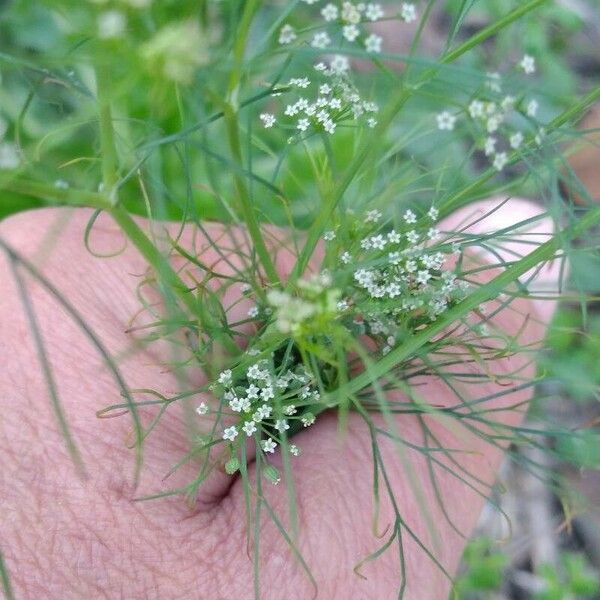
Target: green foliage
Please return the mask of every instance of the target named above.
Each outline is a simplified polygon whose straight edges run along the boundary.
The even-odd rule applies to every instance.
[[[455,586],[455,596],[457,600],[492,600],[500,590],[508,575],[509,557],[500,545],[485,537],[479,537],[468,543],[463,556],[464,572],[457,580]],[[590,600],[600,594],[600,576],[592,568],[587,558],[581,554],[564,551],[560,557],[560,570],[548,565],[542,565],[536,575],[540,589],[531,596],[532,600]]]

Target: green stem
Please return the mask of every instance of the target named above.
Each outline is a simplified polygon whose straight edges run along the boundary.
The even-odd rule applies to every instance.
[[[114,207],[108,211],[127,237],[134,245],[155,271],[165,289],[172,291],[175,295],[200,322],[208,335],[221,342],[232,355],[239,355],[239,349],[233,340],[219,324],[214,325],[197,300],[190,289],[173,269],[168,260],[157,248],[125,209],[118,207]]]
[[[226,124],[230,149],[234,159],[241,167],[242,157],[238,119],[240,82],[243,74],[243,63],[247,40],[254,15],[258,7],[258,0],[246,0],[233,51],[234,57],[234,62],[229,81],[226,102],[223,110]],[[279,283],[279,278],[272,259],[266,245],[251,201],[250,194],[244,179],[239,173],[234,173],[234,180],[243,218],[253,243],[254,248],[269,280],[273,284]]]
[[[99,121],[102,167],[102,177],[105,194],[109,197],[113,205],[117,203],[116,190],[116,184],[118,180],[118,163],[114,136],[113,121],[109,90],[112,84],[110,72],[107,66],[103,64],[99,64],[96,68],[96,79],[99,108]]]

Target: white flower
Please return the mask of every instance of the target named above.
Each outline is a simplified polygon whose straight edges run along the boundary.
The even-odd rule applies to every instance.
[[[500,120],[499,116],[495,115],[490,117],[487,121],[486,126],[488,133],[494,133],[498,128],[500,124]]]
[[[439,214],[439,210],[436,208],[432,206],[427,213],[429,218],[434,221],[438,219]]]
[[[382,18],[384,14],[380,4],[371,3],[366,6],[365,13],[365,17],[371,21],[375,21]]]
[[[323,239],[326,241],[331,241],[335,239],[336,235],[334,231],[332,230],[328,230],[330,231],[326,231],[323,235]]]
[[[262,448],[264,452],[269,453],[274,453],[274,451],[277,445],[270,437],[266,440],[263,440],[261,443]]]
[[[349,305],[348,300],[344,299],[341,300],[336,303],[336,307],[339,312],[343,312],[349,308]]]
[[[323,123],[323,127],[326,132],[332,135],[335,131],[336,127],[335,121],[334,123],[330,118]]]
[[[296,406],[294,405],[287,405],[283,410],[284,414],[289,416],[294,415],[297,411]]]
[[[400,243],[401,239],[401,235],[398,231],[392,230],[387,234],[387,238],[390,243],[395,244]]]
[[[508,162],[507,154],[505,152],[501,152],[501,153],[496,154],[495,159],[494,157],[493,165],[496,170],[500,172]]]
[[[468,110],[471,117],[474,118],[482,117],[484,114],[484,103],[478,100],[473,100],[469,105]]]
[[[65,180],[61,179],[57,179],[54,183],[54,187],[58,189],[67,189],[70,187],[69,183]]]
[[[120,37],[124,33],[126,26],[126,18],[124,14],[117,10],[110,10],[100,14],[97,21],[98,29],[98,36],[103,39],[108,39]]]
[[[342,33],[344,38],[350,42],[354,42],[359,35],[360,31],[358,27],[354,24],[350,24],[343,27]]]
[[[309,128],[310,124],[309,120],[305,118],[301,118],[303,119],[299,119],[297,125],[297,129],[301,131],[305,131]]]
[[[314,36],[311,42],[312,47],[320,49],[324,49],[328,47],[331,43],[331,39],[327,33],[328,32],[317,32]]]
[[[201,402],[197,407],[196,410],[197,414],[202,416],[207,414],[209,412],[209,408],[205,402]]]
[[[328,22],[336,20],[338,18],[339,14],[338,8],[333,4],[329,3],[321,11],[321,15],[323,16],[324,20]]]
[[[304,427],[307,427],[313,424],[314,424],[315,420],[316,420],[315,416],[311,413],[307,413],[301,417],[301,423],[302,421]]]
[[[262,113],[260,116],[260,120],[262,121],[265,128],[265,129],[269,129],[275,125],[275,121],[277,120],[274,115],[273,115],[269,113]]]
[[[495,153],[495,146],[497,142],[497,138],[489,136],[491,137],[486,138],[485,142],[484,151],[486,156],[489,156]]]
[[[437,115],[437,124],[439,130],[453,130],[455,126],[456,117],[447,111],[443,111],[443,112]]]
[[[372,129],[376,127],[377,123],[378,123],[377,120],[371,117],[367,119],[367,123],[368,127]]]
[[[534,73],[536,68],[535,63],[535,57],[525,54],[522,59],[519,65],[523,70],[526,74],[530,74]]]
[[[260,393],[260,398],[261,396],[262,400],[267,401],[273,398],[274,398],[274,393],[273,389],[271,385],[268,385],[263,388]]]
[[[246,422],[242,427],[243,430],[249,438],[250,437],[257,431],[257,428],[255,422],[251,420],[251,421]]]
[[[345,1],[342,6],[342,19],[348,23],[357,24],[361,21],[361,16],[359,10],[351,2]]]
[[[516,101],[515,97],[508,95],[506,96],[505,96],[501,102],[501,106],[502,110],[506,111],[510,111],[513,108]]]
[[[287,24],[282,27],[280,31],[279,38],[278,40],[280,45],[285,45],[289,44],[294,41],[298,37],[294,29],[291,25]]]
[[[257,306],[252,306],[248,311],[247,313],[249,317],[254,318],[258,317],[259,313],[259,310]]]
[[[541,145],[542,142],[546,134],[546,133],[544,128],[539,128],[538,132],[535,137],[534,139],[536,143],[536,144]]]
[[[352,258],[351,254],[349,252],[345,251],[340,257],[340,259],[344,264],[348,264],[351,262]]]
[[[286,419],[280,419],[275,422],[275,429],[276,429],[280,432],[291,429]]]
[[[231,426],[227,428],[226,428],[223,433],[223,439],[225,440],[234,441],[238,434],[238,430],[235,426]]]
[[[403,217],[404,221],[408,224],[412,224],[416,223],[416,216],[414,212],[409,209],[404,213]]]
[[[538,102],[534,99],[533,99],[527,104],[526,111],[527,115],[530,117],[534,118],[536,116],[539,106]]]
[[[416,231],[412,230],[406,233],[407,240],[408,240],[410,244],[414,245],[418,243],[419,239],[419,235]]]
[[[516,132],[510,136],[509,141],[511,148],[516,149],[518,149],[521,145],[523,141],[524,137],[522,133],[520,132]]]
[[[335,55],[330,64],[330,67],[333,73],[337,74],[341,74],[345,73],[349,70],[350,66],[349,61],[347,57],[342,55]]]
[[[289,446],[289,453],[296,457],[299,456],[300,452],[300,449],[295,445],[293,444]]]
[[[232,371],[228,369],[220,373],[219,377],[218,378],[218,383],[225,386],[230,386],[232,382]]]
[[[417,279],[416,277],[417,282],[424,285],[428,282],[431,277],[431,273],[427,270],[419,270],[417,274]]]
[[[310,86],[311,81],[306,77],[302,77],[304,78],[291,78],[288,85],[291,86],[295,86],[299,88],[304,89]]]
[[[410,23],[417,19],[417,14],[415,5],[411,3],[403,3],[401,9],[400,13],[401,17],[405,22]]]
[[[381,53],[382,37],[376,34],[371,34],[366,38],[364,43],[366,51],[372,53]]]
[[[434,241],[438,239],[440,235],[440,231],[437,229],[432,227],[428,230],[427,235],[428,239]]]
[[[374,209],[367,211],[365,218],[365,222],[369,223],[370,222],[374,222],[374,223],[378,222],[381,218],[382,214],[379,210],[375,209]]]

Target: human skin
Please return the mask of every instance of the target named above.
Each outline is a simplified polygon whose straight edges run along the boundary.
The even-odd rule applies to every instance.
[[[135,498],[194,479],[197,468],[191,462],[164,483],[161,478],[186,453],[186,419],[180,406],[168,411],[148,442],[139,487],[132,487],[133,452],[126,447],[132,430],[128,416],[98,421],[96,411],[121,401],[115,381],[89,339],[50,293],[30,276],[24,276],[67,418],[85,464],[86,478],[80,477],[72,462],[52,409],[30,328],[8,258],[0,250],[0,454],[0,543],[16,598],[244,599],[253,597],[253,569],[247,544],[243,488],[240,479],[215,472],[193,508],[178,496],[140,502]],[[401,581],[397,545],[361,568],[361,578],[352,569],[386,540],[393,528],[394,516],[382,485],[378,537],[373,534],[372,448],[367,428],[359,414],[350,414],[346,436],[338,436],[336,414],[325,413],[293,439],[303,453],[293,460],[300,529],[298,546],[316,581],[317,591],[267,515],[262,516],[260,564],[261,598],[268,600],[301,600],[312,598],[396,599]],[[132,246],[112,258],[95,258],[83,245],[83,230],[91,213],[86,210],[48,209],[17,215],[0,224],[0,236],[11,248],[30,261],[63,293],[115,358],[130,388],[149,388],[171,395],[182,387],[176,371],[167,364],[172,356],[166,344],[141,347],[127,330],[140,305],[134,293],[147,264]],[[401,453],[391,440],[379,437],[380,448],[402,518],[432,552],[450,575],[456,571],[466,539],[472,532],[484,502],[486,487],[466,477],[480,493],[444,469],[433,467],[445,510],[440,507],[424,455],[407,449]],[[441,444],[458,451],[452,456],[477,480],[492,485],[503,453],[464,429],[432,416],[425,420]],[[407,600],[440,600],[448,597],[450,581],[403,528]],[[521,299],[495,317],[492,325],[528,344],[541,339],[549,312],[539,311],[531,301]],[[465,386],[464,392],[474,398],[494,393],[518,377],[534,374],[530,355],[520,354],[493,361],[493,373],[506,375],[493,382]],[[441,380],[429,377],[420,380],[419,396],[435,405],[455,405],[457,400]],[[117,249],[123,237],[107,217],[93,232],[94,248]],[[396,431],[412,444],[423,445],[422,429],[416,416],[402,415],[395,420]],[[264,494],[284,523],[288,504],[285,485],[273,486],[264,481]],[[519,391],[493,401],[496,409],[527,401],[530,391]],[[522,409],[496,412],[499,422],[517,424],[524,414]],[[283,276],[292,269],[291,253],[280,252],[276,266]],[[211,247],[201,250],[205,263],[220,262]],[[191,373],[189,383],[200,384],[203,375]],[[187,229],[182,238],[189,241],[193,234]],[[272,229],[273,239],[285,235]],[[152,413],[142,411],[145,424]],[[272,464],[282,464],[276,452]]]

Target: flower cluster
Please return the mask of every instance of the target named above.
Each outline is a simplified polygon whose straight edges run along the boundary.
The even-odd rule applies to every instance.
[[[319,331],[332,319],[336,318],[339,308],[339,302],[341,294],[340,290],[332,286],[331,276],[325,271],[307,280],[299,280],[298,285],[298,292],[302,295],[294,296],[287,292],[278,290],[271,290],[267,295],[267,299],[274,312],[276,325],[279,331],[297,336],[309,333],[314,330]]]
[[[338,3],[329,2],[320,9],[320,15],[323,19],[322,30],[318,31],[308,40],[311,46],[318,49],[327,49],[334,46],[336,42],[340,45],[348,43],[357,44],[367,52],[376,54],[381,52],[383,39],[378,35],[370,31],[365,25],[371,22],[379,21],[385,17],[385,11],[379,3],[371,3],[343,1]],[[280,45],[288,45],[298,40],[301,33],[297,32],[292,25],[288,23],[283,26],[279,32],[278,40]],[[415,4],[403,2],[398,15],[393,15],[407,22],[413,22],[418,18]],[[320,0],[303,0],[307,4],[317,4]]]
[[[288,86],[298,91],[297,100],[286,105],[283,117],[278,117],[270,113],[261,113],[260,118],[265,128],[272,128],[279,118],[287,129],[302,134],[309,131],[324,132],[333,135],[340,124],[351,122],[359,124],[364,123],[373,128],[377,123],[374,116],[378,111],[378,106],[373,102],[363,100],[358,91],[351,81],[348,73],[350,68],[348,59],[341,55],[335,55],[328,64],[320,62],[315,65],[315,74],[319,80],[318,84],[306,77],[290,79]]]
[[[530,121],[536,118],[539,103],[534,99],[518,98],[508,94],[502,96],[502,81],[499,73],[488,73],[485,85],[486,93],[471,99],[465,111],[471,123],[474,127],[483,152],[497,171],[502,171],[509,160],[509,152],[518,150],[526,140],[527,132],[521,128],[524,118]],[[452,131],[455,127],[459,116],[445,109],[436,116],[437,128],[442,131]],[[527,75],[535,73],[535,58],[526,54],[519,63],[519,68]],[[532,137],[538,145],[541,142],[545,130],[539,127]]]
[[[234,375],[233,371],[228,369],[220,373],[217,381],[212,387],[222,402],[218,414],[229,422],[222,429],[221,438],[234,446],[246,438],[254,438],[264,454],[273,454],[281,441],[281,434],[288,431],[293,424],[298,428],[310,426],[316,421],[315,415],[309,411],[309,406],[320,403],[320,392],[314,387],[312,375],[303,366],[295,365],[291,368],[277,368],[272,361],[262,359],[248,366],[239,374]],[[207,404],[203,401],[196,409],[199,415],[204,416],[211,412]],[[295,444],[290,444],[287,449],[294,456],[300,455],[300,450]]]
[[[364,221],[363,231],[354,240],[355,251],[344,250],[339,257],[341,263],[352,266],[352,278],[344,290],[345,296],[340,304],[346,309],[362,307],[365,330],[383,341],[383,352],[388,352],[395,343],[397,327],[414,329],[427,320],[434,320],[450,306],[464,296],[465,284],[459,280],[455,269],[449,267],[448,255],[459,252],[457,245],[446,241],[439,243],[441,234],[435,225],[438,215],[437,208],[431,207],[426,216],[420,218],[411,210],[406,210],[394,228],[383,228],[378,225],[382,215],[378,210],[369,210]]]

